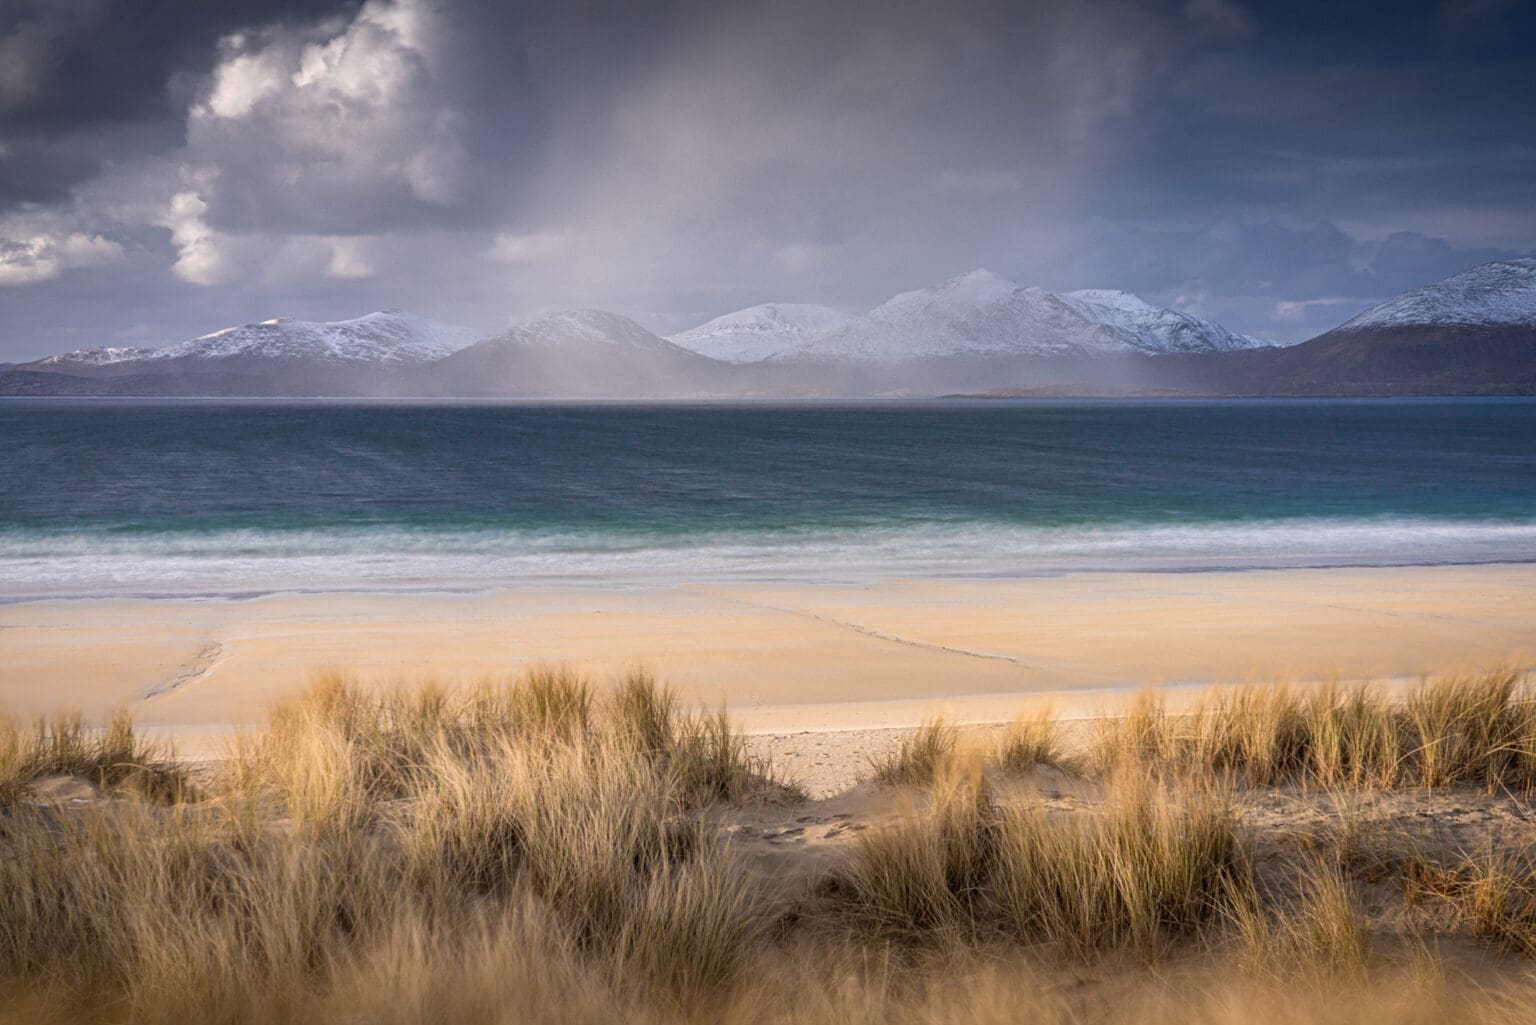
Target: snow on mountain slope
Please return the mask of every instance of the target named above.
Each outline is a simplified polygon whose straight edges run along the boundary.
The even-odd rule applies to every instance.
[[[411,365],[429,362],[473,343],[479,334],[469,329],[443,324],[399,310],[384,310],[349,320],[326,323],[280,318],[248,325],[223,329],[191,340],[157,349],[127,348],[82,349],[37,361],[48,368],[117,366],[134,363],[151,364],[169,360],[247,358],[312,361],[335,364]]]
[[[1157,353],[1192,353],[1236,350],[1263,347],[1274,344],[1266,340],[1234,332],[1220,325],[1176,311],[1155,306],[1128,292],[1103,289],[1084,289],[1063,294],[1060,298],[1085,318],[1125,334],[1127,344],[1142,351]]]
[[[1334,330],[1345,331],[1413,326],[1536,326],[1536,256],[1484,264],[1429,285],[1409,291],[1369,309]]]
[[[802,359],[872,362],[936,357],[965,354],[992,354],[1018,350],[1017,332],[1005,325],[990,323],[992,308],[1013,298],[1021,290],[1013,283],[989,271],[978,270],[929,288],[903,292],[836,330],[776,355],[775,360]]]
[[[219,331],[153,352],[153,359],[256,357],[322,360],[326,362],[399,364],[424,363],[446,355],[475,341],[478,334],[470,329],[447,325],[413,314],[393,309],[371,313],[356,319],[326,323],[281,318]]]
[[[920,318],[952,319],[1005,298],[1019,289],[1018,285],[988,270],[978,269],[931,287],[900,293],[871,311],[866,317],[899,324]]]
[[[626,317],[591,309],[565,311],[522,324],[447,356],[424,371],[426,384],[437,393],[456,395],[621,398],[676,397],[711,392],[722,386],[721,372],[731,370],[721,363],[667,341]]]
[[[102,366],[132,360],[148,358],[154,355],[155,349],[132,347],[91,347],[54,355],[35,361],[33,366],[57,369]]]
[[[1266,344],[1189,316],[1152,306],[1127,293],[1093,290],[1060,296],[1037,287],[1022,288],[988,271],[976,271],[931,288],[905,292],[837,330],[778,355],[775,359],[816,359],[865,362],[958,356],[1034,356],[1076,358],[1148,353],[1224,351]]]
[[[1018,289],[990,303],[966,312],[957,322],[966,351],[990,355],[1093,356],[1121,354],[1130,350],[1124,339],[1111,329],[1086,319],[1057,295],[1036,286]]]
[[[809,304],[769,303],[755,306],[721,316],[691,329],[667,337],[674,344],[711,358],[732,363],[747,363],[760,361],[783,351],[803,345],[812,340],[846,326],[853,318],[832,308]]]
[[[601,310],[578,309],[559,312],[512,328],[491,342],[500,345],[524,345],[536,347],[555,347],[576,344],[595,344],[635,350],[669,351],[681,348],[649,331],[631,319]]]

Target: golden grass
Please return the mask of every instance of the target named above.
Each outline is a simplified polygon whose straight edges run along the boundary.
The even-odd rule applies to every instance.
[[[1394,701],[1385,689],[1367,684],[1331,685],[1307,691],[1276,685],[1238,689],[1205,698],[1186,714],[1171,713],[1159,697],[1144,694],[1125,716],[1101,718],[1093,762],[1104,773],[1127,761],[1164,771],[1204,772],[1232,777],[1254,787],[1301,783],[1323,788],[1439,787],[1470,783],[1487,789],[1526,792],[1536,789],[1536,704],[1515,671],[1502,670],[1471,676],[1456,676],[1424,681],[1402,701]]]
[[[0,735],[0,785],[15,796],[0,813],[0,1022],[784,1022],[1303,1022],[1514,1022],[1532,1019],[1536,984],[1514,971],[1470,981],[1436,960],[1418,934],[1379,940],[1363,918],[1363,887],[1398,887],[1409,909],[1441,908],[1442,938],[1517,955],[1536,955],[1536,858],[1505,846],[1443,863],[1407,844],[1391,846],[1350,809],[1351,794],[1391,786],[1528,788],[1529,698],[1505,674],[1426,683],[1398,705],[1370,688],[1333,688],[1307,695],[1276,688],[1214,698],[1182,718],[1149,699],[1097,732],[1091,802],[1075,806],[1019,785],[1018,773],[1067,760],[1061,734],[1049,716],[1023,718],[989,748],[967,749],[951,726],[931,722],[878,769],[881,779],[912,788],[911,812],[861,833],[799,888],[769,885],[720,826],[736,807],[797,800],[720,713],[694,713],[642,672],[600,691],[569,671],[538,670],[513,683],[457,692],[429,686],[375,695],[335,675],[274,710],[267,730],[240,738],[222,775],[197,793],[144,780],[185,780],[185,771],[135,737],[126,718],[97,733],[74,719]],[[1280,784],[1337,793],[1340,811],[1306,851],[1279,859],[1242,816],[1242,793]],[[32,779],[79,775],[123,796],[62,809],[24,799]]]
[[[1172,939],[1193,937],[1223,924],[1230,909],[1251,887],[1251,856],[1229,803],[1211,790],[1182,794],[1134,780],[1123,781],[1105,807],[1088,816],[1056,815],[1037,798],[998,804],[978,764],[940,776],[930,808],[860,838],[854,857],[836,883],[841,906],[856,927],[897,941],[993,940],[1004,937],[1026,944],[1048,944],[1078,955],[1123,946],[1151,956]]]
[[[1006,773],[1024,773],[1038,766],[1066,767],[1067,758],[1057,721],[1049,710],[1038,710],[1032,713],[1023,713],[1016,718],[998,742],[992,756],[993,762]]]
[[[131,716],[119,711],[103,729],[88,729],[78,713],[38,719],[29,730],[10,717],[0,718],[0,808],[25,800],[38,780],[52,776],[74,776],[105,789],[128,791],[153,800],[173,802],[189,798],[192,792],[185,772],[174,760],[169,749],[153,744],[134,734]]]
[[[871,765],[873,777],[878,782],[895,785],[928,783],[956,754],[959,738],[955,728],[941,719],[931,719],[924,722],[911,737],[902,740],[896,749],[882,757],[872,760]]]
[[[1335,976],[1365,978],[1372,954],[1368,933],[1348,875],[1335,861],[1319,858],[1301,862],[1291,882],[1294,890],[1290,900],[1263,899],[1256,890],[1247,892],[1230,906],[1231,920],[1240,944],[1240,962],[1248,972],[1277,981]]]

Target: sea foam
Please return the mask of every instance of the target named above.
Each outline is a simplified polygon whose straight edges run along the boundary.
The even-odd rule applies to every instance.
[[[638,586],[740,580],[855,583],[894,577],[1026,576],[1089,571],[1186,571],[1536,561],[1536,523],[1377,518],[1360,520],[1298,519],[1215,524],[1048,527],[962,522],[860,527],[678,533],[590,531],[442,530],[390,527],[260,530],[167,531],[135,534],[11,529],[0,531],[0,594],[7,598],[139,594],[238,594],[316,590],[464,590],[555,585]]]

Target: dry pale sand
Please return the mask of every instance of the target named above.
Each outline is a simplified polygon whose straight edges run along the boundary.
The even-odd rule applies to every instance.
[[[380,685],[431,677],[453,685],[508,674],[535,662],[566,662],[604,678],[643,665],[700,703],[726,703],[748,731],[771,739],[777,757],[812,780],[844,780],[898,729],[939,713],[961,722],[1004,721],[1030,698],[1045,696],[1066,714],[1086,712],[1139,687],[1347,677],[1401,677],[1502,663],[1524,666],[1536,655],[1536,565],[1494,565],[1162,574],[1081,574],[1039,579],[889,581],[867,586],[699,585],[638,589],[571,588],[460,594],[287,594],[245,599],[132,599],[50,600],[0,605],[0,704],[25,715],[70,706],[93,716],[127,705],[140,722],[176,735],[185,749],[212,746],[231,724],[258,721],[271,701],[335,667]]]

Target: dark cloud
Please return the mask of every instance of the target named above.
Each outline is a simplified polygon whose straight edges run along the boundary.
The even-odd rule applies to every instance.
[[[978,265],[1051,287],[1122,286],[1223,319],[1240,329],[1292,339],[1330,326],[1369,302],[1484,259],[1536,247],[1536,106],[1522,100],[1536,74],[1536,12],[1521,3],[1252,3],[1241,0],[1079,0],[729,4],[692,0],[499,3],[488,0],[11,0],[0,7],[0,359],[132,336],[158,342],[273,313],[336,318],[391,303],[489,328],[547,305],[607,305],[669,330],[750,302],[794,298],[854,308]]]
[[[243,29],[306,21],[328,15],[346,16],[360,6],[358,0],[104,0],[9,0],[0,11],[0,52],[6,52],[10,69],[0,77],[0,135],[67,136],[86,127],[116,121],[178,116],[172,82],[177,75],[206,73],[219,57],[214,45],[222,35]]]

